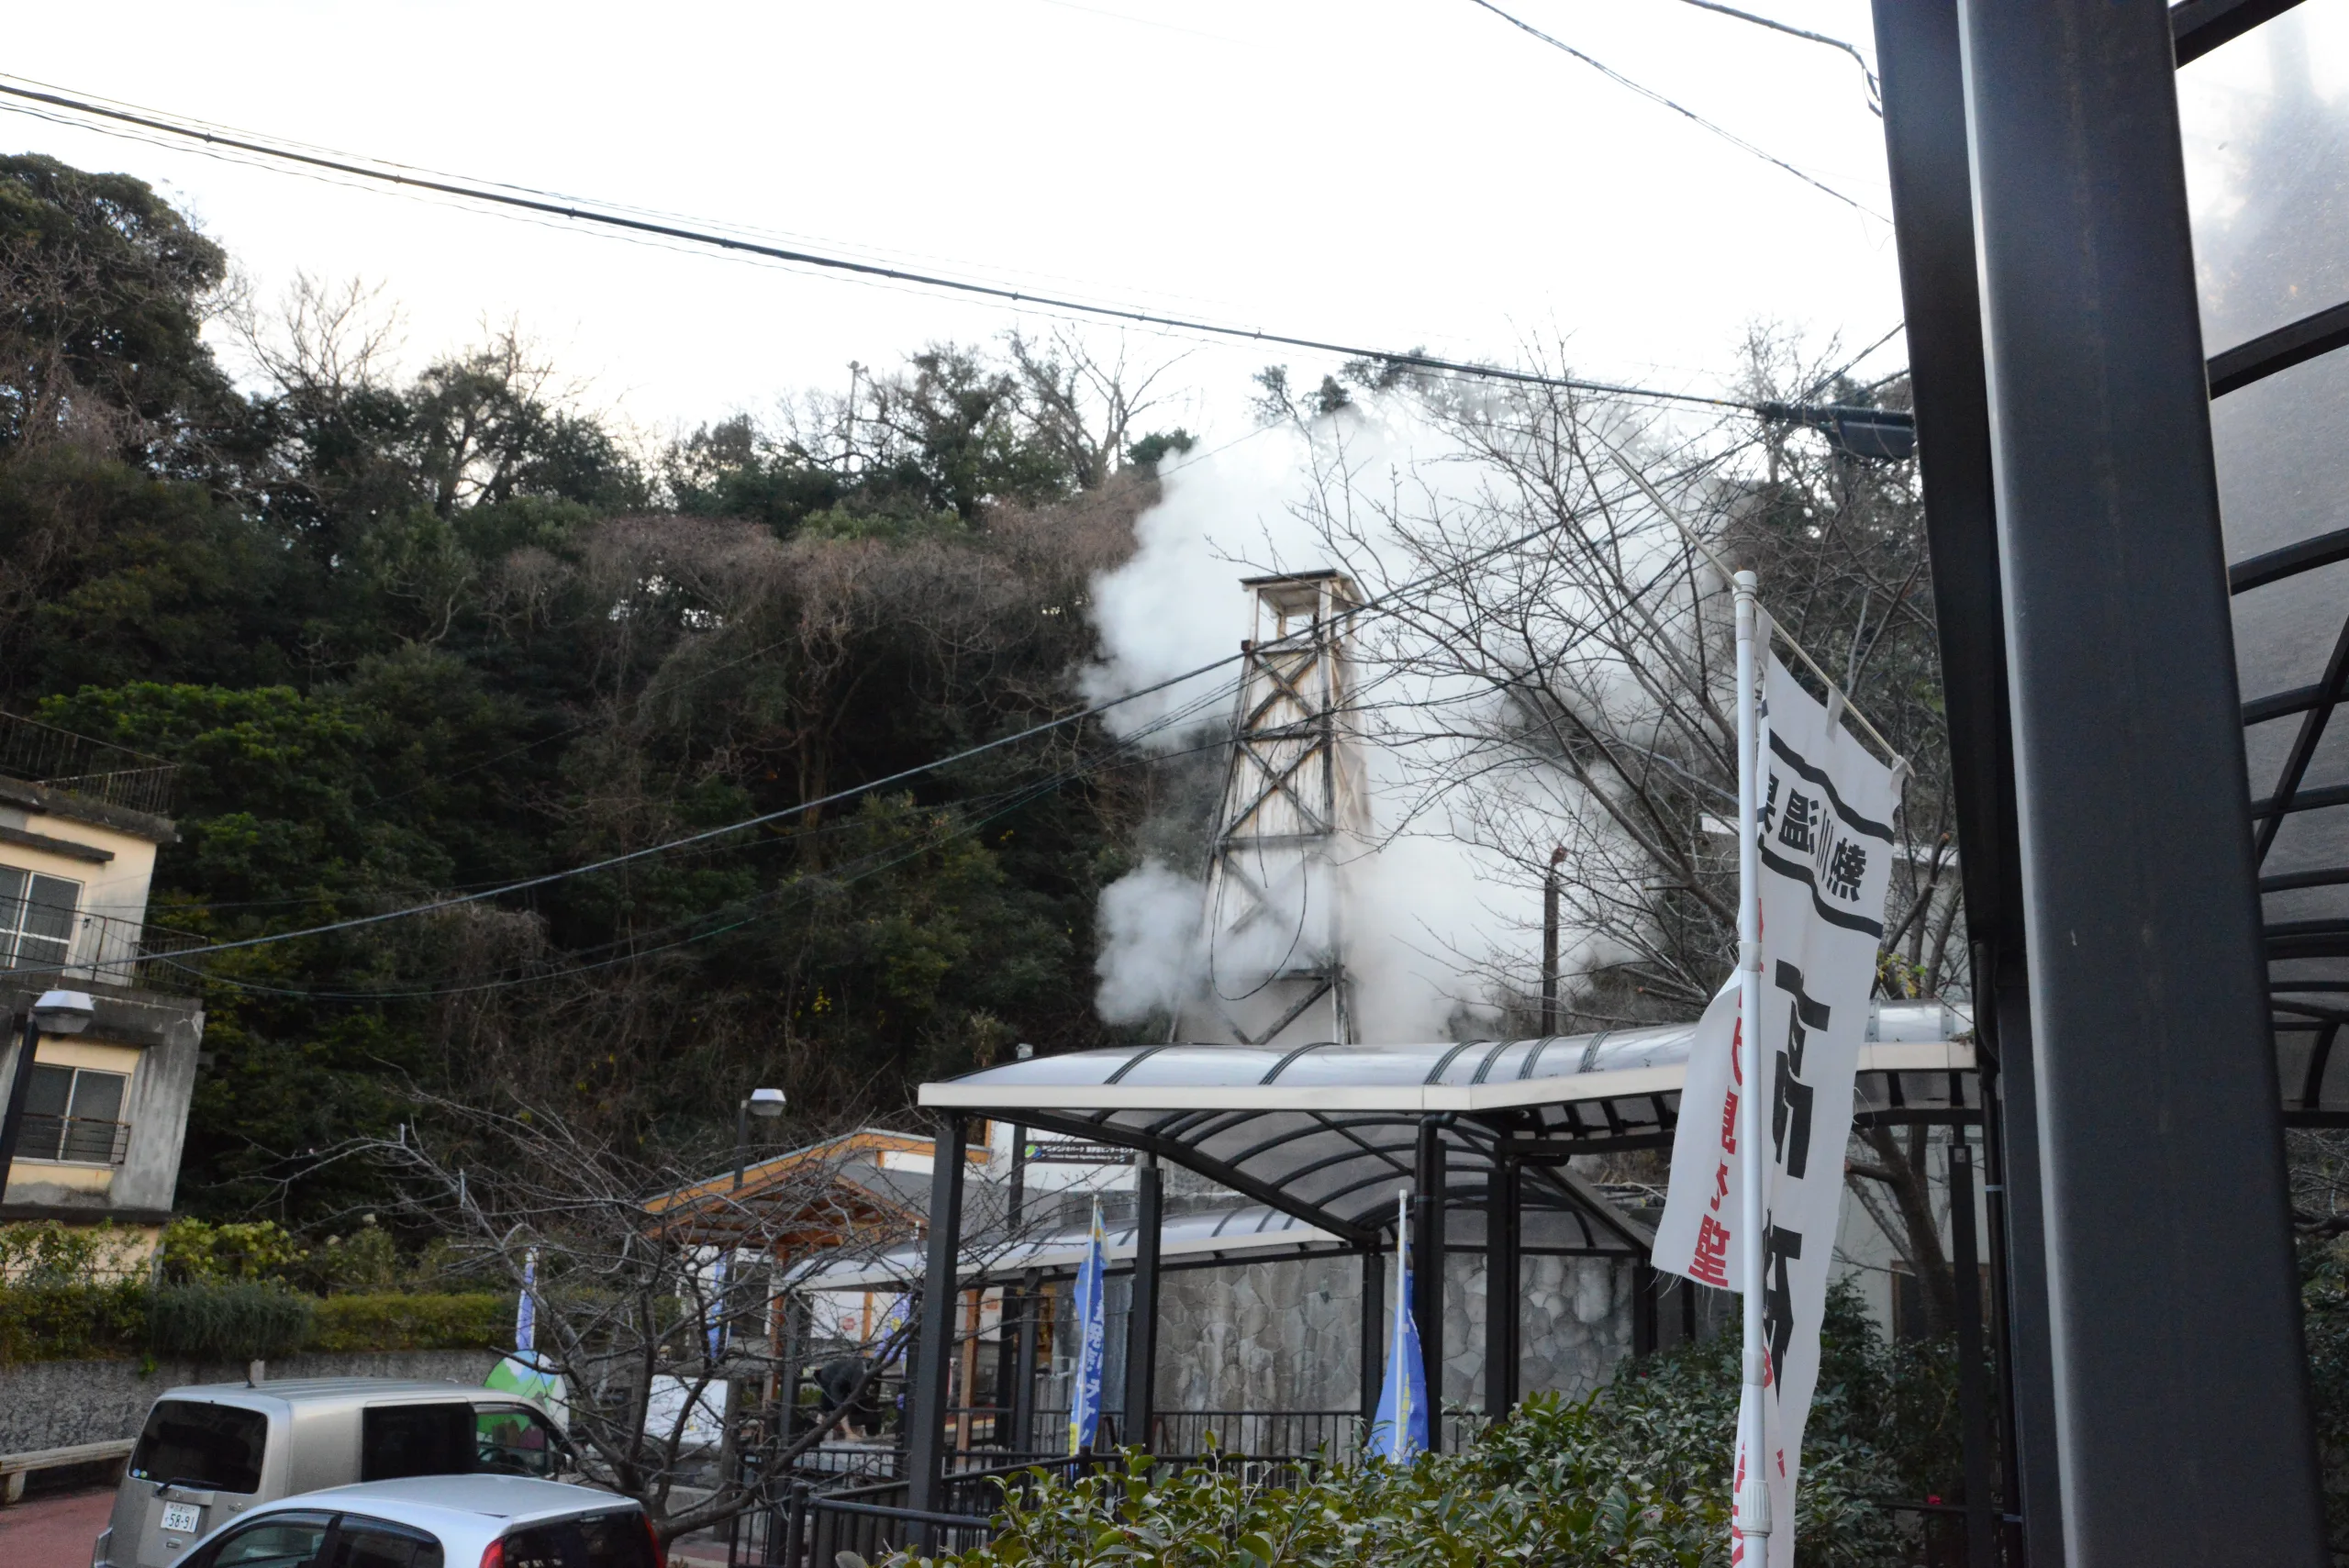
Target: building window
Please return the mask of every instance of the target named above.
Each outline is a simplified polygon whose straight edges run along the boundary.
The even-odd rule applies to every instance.
[[[0,865],[0,968],[62,970],[67,964],[81,885],[72,881]]]
[[[123,1162],[129,1127],[120,1119],[128,1079],[125,1073],[35,1063],[27,1101],[19,1148],[20,1158],[115,1166]]]

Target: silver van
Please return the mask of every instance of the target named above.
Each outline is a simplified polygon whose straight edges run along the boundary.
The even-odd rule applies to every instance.
[[[120,1484],[108,1529],[96,1540],[92,1568],[173,1568],[191,1542],[256,1504],[326,1488],[412,1476],[485,1473],[550,1479],[575,1473],[576,1465],[558,1427],[536,1406],[509,1393],[450,1384],[353,1377],[183,1386],[162,1393],[152,1407]]]

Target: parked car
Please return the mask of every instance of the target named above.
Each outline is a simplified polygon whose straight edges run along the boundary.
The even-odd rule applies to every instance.
[[[120,1484],[108,1528],[95,1544],[93,1568],[175,1568],[197,1537],[262,1504],[329,1487],[423,1475],[499,1474],[551,1480],[576,1471],[560,1429],[538,1407],[512,1394],[456,1385],[363,1378],[337,1378],[175,1387],[162,1394],[152,1407]]]
[[[258,1504],[193,1545],[181,1560],[185,1568],[662,1568],[663,1557],[647,1514],[633,1501],[573,1485],[503,1475],[427,1475],[339,1487]]]

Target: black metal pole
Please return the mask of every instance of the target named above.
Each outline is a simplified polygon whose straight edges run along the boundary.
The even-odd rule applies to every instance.
[[[1976,1227],[1974,1162],[1965,1128],[1955,1128],[1949,1150],[1949,1203],[1955,1291],[1955,1326],[1965,1495],[1966,1547],[1968,1568],[1995,1568],[1998,1556],[1998,1512],[1992,1490],[1991,1438],[1981,1318],[1982,1283]]]
[[[733,1173],[732,1188],[739,1191],[744,1184],[749,1143],[749,1119],[750,1101],[746,1098],[739,1103],[736,1129],[736,1157]]]
[[[2277,1064],[2268,1022],[2236,677],[2167,7],[2157,0],[1962,0],[1961,15],[2010,678],[2065,1540],[2073,1568],[2159,1561],[2317,1565],[2327,1558],[2285,1187]]]
[[[1429,1451],[1440,1452],[1442,1447],[1445,1164],[1440,1118],[1431,1117],[1421,1121],[1417,1142],[1411,1267],[1414,1323],[1419,1338],[1427,1403]]]
[[[1561,867],[1565,852],[1563,846],[1554,847],[1544,881],[1543,945],[1542,949],[1541,1034],[1546,1038],[1557,1034],[1559,1002]]]
[[[0,1110],[0,1193],[4,1193],[20,1140],[22,1126],[27,1108],[39,1032],[30,1007],[17,1017],[18,1045],[10,1076],[4,1110]]]
[[[1520,1218],[1520,1173],[1516,1158],[1496,1151],[1488,1181],[1486,1212],[1486,1370],[1485,1415],[1489,1422],[1505,1418],[1517,1404],[1519,1385],[1521,1234]]]
[[[1146,1451],[1153,1450],[1154,1375],[1157,1343],[1161,1250],[1163,1212],[1163,1171],[1153,1156],[1143,1154],[1136,1156],[1136,1247],[1127,1327],[1124,1418],[1127,1444]]]
[[[1360,1327],[1361,1358],[1361,1404],[1366,1431],[1375,1420],[1385,1379],[1386,1309],[1385,1300],[1385,1258],[1375,1245],[1365,1245],[1361,1253],[1362,1273],[1362,1308]]]
[[[965,1123],[961,1114],[946,1113],[938,1119],[928,1226],[926,1271],[908,1407],[907,1460],[908,1506],[917,1512],[939,1512],[943,1489],[944,1436],[954,1350]]]
[[[1018,1327],[1017,1359],[1013,1375],[1011,1401],[1012,1445],[1017,1452],[1033,1451],[1034,1396],[1042,1300],[1040,1271],[1030,1270],[1023,1275],[1020,1287],[1021,1308]]]
[[[1660,1347],[1660,1328],[1659,1273],[1643,1257],[1633,1260],[1633,1352],[1636,1358],[1653,1355]]]

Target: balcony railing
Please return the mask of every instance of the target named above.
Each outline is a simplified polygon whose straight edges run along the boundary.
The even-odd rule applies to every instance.
[[[17,1156],[25,1159],[115,1166],[124,1163],[130,1129],[128,1123],[64,1116],[28,1113],[23,1118]]]
[[[191,967],[172,962],[172,955],[207,944],[206,938],[98,912],[78,911],[73,915],[69,940],[21,939],[12,943],[0,934],[0,977],[17,977],[27,984],[83,981],[186,993],[197,976]]]
[[[161,817],[169,813],[176,765],[161,758],[87,737],[0,710],[0,773],[100,804]]]

